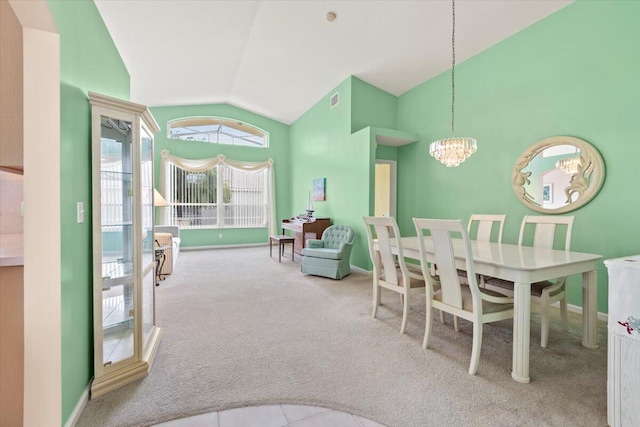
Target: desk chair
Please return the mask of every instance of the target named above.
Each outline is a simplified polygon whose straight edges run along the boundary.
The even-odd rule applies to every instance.
[[[381,301],[380,288],[384,288],[399,293],[403,304],[403,314],[400,333],[405,333],[412,291],[416,289],[425,287],[424,277],[409,270],[404,259],[400,235],[396,221],[391,217],[363,217],[366,227],[370,255],[373,265],[373,308],[372,317],[375,318]],[[398,256],[392,253],[391,238],[396,239]],[[377,242],[377,248],[373,245]]]
[[[566,234],[563,249],[569,252],[574,216],[525,216],[522,221],[518,243],[521,247],[527,234],[533,227],[533,247],[546,248],[553,248],[556,231],[559,226],[566,226]],[[541,314],[541,346],[547,348],[549,328],[549,306],[555,302],[560,302],[561,321],[563,330],[567,331],[568,326],[567,317],[567,307],[565,293],[566,276],[552,281],[544,281],[531,284],[531,298],[540,304]],[[509,281],[495,278],[485,279],[485,286],[508,295],[513,295],[514,283]]]
[[[478,368],[482,339],[483,324],[513,318],[514,312],[512,298],[478,286],[474,268],[473,255],[468,234],[461,220],[413,219],[419,242],[420,255],[423,274],[428,281],[426,302],[427,300],[425,331],[423,345],[425,349],[429,347],[432,327],[433,308],[450,313],[456,318],[460,317],[473,323],[473,341],[469,373],[475,376]],[[468,286],[460,282],[455,265],[452,237],[462,237],[465,255],[466,269],[468,273]],[[439,283],[429,273],[429,268],[426,253],[424,240],[420,237],[430,234],[433,240],[435,261],[438,265],[439,275]],[[454,329],[459,330],[456,321]]]

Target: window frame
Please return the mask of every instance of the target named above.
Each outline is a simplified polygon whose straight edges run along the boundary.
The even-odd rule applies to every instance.
[[[169,181],[169,195],[171,202],[169,202],[169,223],[177,225],[182,229],[202,230],[207,229],[246,229],[267,228],[269,224],[269,187],[267,170],[252,172],[239,170],[223,163],[219,163],[205,171],[196,172],[185,169],[175,164],[170,167],[183,171],[185,181],[193,174],[208,174],[211,170],[215,170],[216,202],[196,202],[190,201],[175,202],[175,180],[172,173]],[[248,216],[234,216],[230,219],[228,213],[238,208],[242,209],[243,205],[237,202],[233,204],[233,194],[236,189],[232,184],[227,187],[226,173],[261,174],[262,183],[261,188],[253,191],[258,192],[262,202],[253,204],[248,209],[262,211],[259,216],[262,220],[261,224],[253,223],[246,226]],[[191,224],[193,220],[207,220],[200,215],[192,217],[188,216],[184,217],[177,216],[178,207],[186,208],[199,206],[201,208],[215,208],[215,224]],[[231,193],[229,202],[225,201],[225,195],[227,191]],[[189,225],[185,225],[184,220],[190,221]],[[240,195],[252,191],[247,190]]]
[[[187,116],[167,121],[167,138],[171,140],[177,140],[197,142],[204,142],[212,144],[236,146],[255,148],[269,148],[269,133],[263,129],[254,125],[240,120],[227,117],[217,116]],[[186,139],[172,134],[172,129],[177,128],[188,128],[190,123],[190,127],[203,126],[219,126],[216,132],[200,132],[194,131],[192,135],[207,135],[207,141],[203,141],[196,139]],[[262,138],[263,144],[261,145],[246,138],[246,135],[234,135],[229,133],[221,132],[222,128],[234,129],[240,132]],[[232,143],[220,142],[220,134],[232,139]],[[211,141],[210,135],[217,135],[216,141]],[[241,140],[246,143],[241,144],[236,144],[235,140]],[[182,124],[177,126],[175,124]]]

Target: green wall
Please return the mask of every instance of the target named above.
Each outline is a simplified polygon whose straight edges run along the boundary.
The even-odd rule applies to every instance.
[[[385,160],[398,161],[398,147],[393,146],[379,145],[376,144],[376,156],[375,154],[376,159]]]
[[[289,216],[304,212],[314,178],[326,177],[326,201],[314,201],[315,217],[331,217],[332,224],[344,224],[353,227],[357,233],[351,259],[351,264],[364,269],[371,269],[364,225],[362,217],[373,211],[372,187],[374,176],[375,149],[373,133],[370,126],[396,128],[396,116],[397,98],[373,86],[354,77],[349,77],[330,92],[290,126],[292,187],[291,193],[292,209]],[[340,103],[332,109],[329,105],[329,98],[337,91],[340,95]]]
[[[446,168],[428,155],[428,146],[431,141],[450,135],[450,73],[446,72],[401,95],[398,100],[398,127],[421,134],[420,142],[399,149],[399,207],[401,232],[412,234],[411,216],[468,219],[471,213],[507,213],[504,242],[516,243],[522,215],[535,214],[516,199],[510,184],[511,170],[520,154],[530,145],[544,138],[557,135],[570,135],[586,139],[599,150],[606,164],[606,176],[603,188],[596,198],[587,205],[569,214],[576,216],[572,241],[572,250],[603,255],[604,259],[639,253],[640,229],[638,225],[640,168],[636,167],[640,154],[640,78],[640,2],[622,1],[578,1],[461,64],[456,70],[456,129],[458,135],[476,137],[479,151],[457,168]],[[598,311],[607,312],[607,271],[603,264],[598,264]],[[569,303],[581,305],[580,277],[572,276],[569,281]]]
[[[289,152],[289,125],[225,104],[202,105],[155,107],[150,109],[161,129],[155,136],[155,154],[156,182],[159,182],[160,154],[163,149],[167,149],[171,153],[180,157],[197,159],[214,157],[223,153],[228,159],[261,162],[273,157],[276,182],[276,216],[278,220],[290,216],[290,195],[291,188]],[[195,141],[175,140],[167,138],[167,121],[189,116],[216,116],[237,119],[257,127],[269,133],[269,147],[263,149],[252,147],[205,143]],[[267,228],[241,229],[217,229],[181,230],[181,247],[262,243],[268,242],[268,232]],[[161,221],[162,213],[158,212],[157,221]]]
[[[62,424],[65,423],[93,375],[92,259],[91,172],[91,114],[87,90],[125,99],[129,99],[129,75],[93,1],[87,0],[70,1],[47,0],[60,34],[61,102],[60,174],[61,212],[61,300],[62,364]],[[84,202],[85,222],[81,224],[76,223],[76,202]]]
[[[357,226],[357,213],[366,208],[368,202],[365,196],[357,191],[356,183],[348,180],[350,169],[362,187],[368,183],[362,179],[367,175],[368,166],[359,154],[363,147],[355,147],[351,142],[351,80],[349,77],[326,95],[290,126],[291,170],[291,211],[284,217],[290,217],[305,212],[312,189],[312,180],[316,178],[326,178],[326,201],[313,201],[314,217],[330,217],[333,224],[345,224],[353,227]],[[337,91],[339,95],[339,103],[330,109],[329,97]],[[361,242],[358,236],[354,246],[360,246]],[[356,250],[354,249],[352,259],[353,264]]]
[[[369,126],[375,126],[384,128],[397,129],[397,97],[355,77],[351,77],[351,131],[355,132]]]

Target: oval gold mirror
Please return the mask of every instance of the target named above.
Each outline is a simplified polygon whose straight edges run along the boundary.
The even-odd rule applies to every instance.
[[[604,180],[604,162],[598,151],[589,143],[581,139],[567,136],[557,136],[542,140],[528,148],[520,157],[515,164],[512,176],[512,186],[517,197],[528,207],[539,212],[549,214],[559,214],[574,210],[588,203],[599,192]]]

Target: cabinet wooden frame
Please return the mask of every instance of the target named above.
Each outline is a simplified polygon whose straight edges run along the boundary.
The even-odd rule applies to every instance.
[[[155,296],[152,292],[148,302],[143,291],[149,286],[147,282],[151,276],[151,292],[155,291],[155,258],[153,254],[153,204],[148,200],[153,200],[153,135],[159,131],[159,127],[146,106],[94,93],[89,92],[92,111],[92,193],[94,343],[94,379],[91,386],[91,398],[97,397],[147,375],[151,367],[163,332],[155,325]],[[123,292],[115,298],[123,315],[115,327],[123,331],[124,341],[132,342],[132,348],[126,348],[120,360],[105,360],[105,333],[107,329],[104,309],[105,291],[109,292],[113,288]],[[120,196],[120,220],[107,225],[102,215],[103,193],[108,192],[103,186],[104,174],[114,174],[120,187],[115,190]],[[115,252],[123,256],[108,262],[117,266],[120,275],[107,273],[103,238],[108,228],[116,228],[116,240],[119,236],[121,245]],[[107,171],[103,169],[103,145],[108,141],[121,142],[119,171]],[[103,134],[103,121],[112,124],[126,124],[125,128],[115,129],[111,132],[122,132],[122,141],[111,140]],[[144,330],[145,313],[150,316],[151,326]],[[146,171],[144,182],[142,173],[143,161],[151,169]],[[149,140],[143,144],[143,137]],[[144,198],[143,191],[149,192]]]

